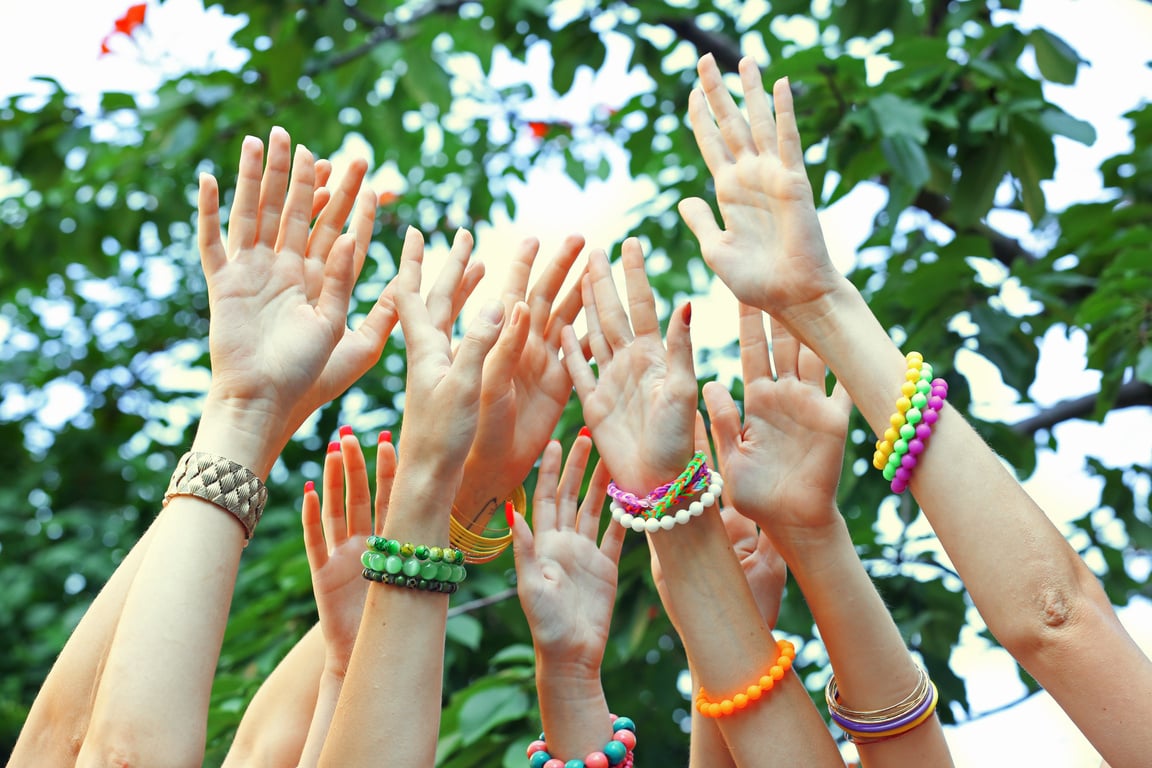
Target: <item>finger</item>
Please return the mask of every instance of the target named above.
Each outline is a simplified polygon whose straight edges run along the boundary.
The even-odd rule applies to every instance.
[[[678,211],[686,225],[700,244],[706,260],[711,251],[707,246],[720,238],[722,233],[710,206],[702,199],[693,197],[681,200],[678,206]]]
[[[596,378],[581,348],[580,342],[571,326],[566,326],[563,330],[561,336],[562,346],[564,354],[563,361],[579,400],[583,404],[596,388]]]
[[[198,248],[205,277],[209,278],[227,263],[227,255],[221,236],[219,205],[219,193],[217,180],[211,174],[201,173],[199,177],[197,230],[198,228]]]
[[[694,356],[690,333],[691,305],[690,301],[677,310],[669,321],[667,335],[667,353],[668,369],[665,381],[670,401],[681,403],[691,402],[691,408],[695,411],[698,401],[698,385],[694,369]]]
[[[547,333],[553,316],[553,304],[564,282],[584,245],[584,238],[578,235],[570,235],[564,240],[559,251],[533,286],[528,296],[528,303],[531,310],[533,332],[542,336]],[[574,320],[574,316],[564,324],[569,324]],[[577,305],[576,312],[580,311]]]
[[[582,275],[559,303],[555,305],[544,333],[546,343],[553,349],[558,349],[560,345],[560,335],[562,328],[573,324],[583,307],[583,301],[581,293]]]
[[[378,203],[378,198],[372,189],[365,187],[361,191],[357,198],[353,209],[349,232],[353,235],[356,245],[354,255],[354,272],[358,276],[362,270],[365,262],[373,233]]]
[[[600,551],[615,564],[619,564],[620,557],[627,530],[622,525],[610,524],[606,528],[600,544]]]
[[[511,386],[529,333],[529,315],[527,305],[521,301],[512,306],[511,315],[500,336],[484,364],[482,387],[482,399],[485,393],[495,393],[494,400],[503,396]]]
[[[391,431],[386,430],[379,433],[376,463],[376,477],[375,522],[374,531],[377,536],[382,535],[385,521],[388,510],[388,502],[395,477],[397,466],[396,453],[392,438]]]
[[[471,256],[474,241],[470,232],[462,228],[455,233],[448,259],[433,285],[426,300],[429,316],[433,324],[443,336],[450,336],[454,318],[453,312],[454,300]]]
[[[315,173],[316,175],[315,185],[318,191],[322,188],[326,187],[330,179],[333,166],[330,160],[326,159],[320,159],[316,161]],[[319,214],[320,210],[316,210],[314,216]]]
[[[728,149],[735,158],[743,154],[755,154],[756,149],[746,120],[735,103],[711,54],[705,54],[698,63],[698,71],[705,97],[712,112],[716,117],[716,123]]]
[[[745,517],[733,508],[729,507],[721,507],[720,512],[721,519],[724,525],[730,543],[735,551],[742,557],[750,555],[756,551],[758,531],[755,523],[750,519]]]
[[[281,213],[283,209],[290,168],[291,142],[287,132],[278,126],[273,128],[269,136],[267,160],[260,187],[257,223],[256,242],[270,248],[274,248],[279,234]]]
[[[336,240],[341,234],[355,203],[367,170],[367,163],[362,159],[356,159],[351,163],[338,184],[332,192],[329,204],[321,211],[309,238],[305,253],[310,258],[326,259]],[[375,210],[375,199],[373,199],[373,217]]]
[[[834,385],[832,393],[829,398],[831,402],[831,406],[841,415],[842,419],[845,424],[854,404],[848,392],[838,379]]]
[[[773,95],[777,133],[777,144],[779,157],[785,167],[794,170],[802,170],[804,166],[803,149],[796,121],[791,88],[788,78],[781,78],[774,83]]]
[[[744,96],[744,104],[748,112],[751,135],[757,151],[761,153],[777,154],[777,142],[776,125],[768,99],[763,86],[762,75],[754,60],[750,57],[743,57],[739,63],[739,70]]]
[[[777,380],[796,378],[798,373],[798,358],[800,347],[799,341],[791,334],[783,324],[774,318],[769,317],[772,341],[771,354]]]
[[[621,302],[611,271],[611,267],[606,254],[601,250],[594,250],[590,256],[589,265],[589,277],[601,331],[611,350],[622,348],[633,340],[633,336],[628,317]]]
[[[716,445],[716,453],[721,474],[725,474],[724,468],[728,456],[738,449],[741,439],[741,417],[735,402],[728,390],[717,382],[708,382],[703,389],[703,395],[712,430],[712,435]]]
[[[505,321],[503,305],[496,300],[484,306],[470,325],[456,351],[451,369],[445,378],[452,378],[450,385],[457,395],[459,402],[475,403],[479,400],[483,368],[486,357],[497,341]]]
[[[557,529],[562,530],[576,530],[579,508],[579,496],[587,463],[592,447],[591,437],[579,434],[572,446],[557,488]]]
[[[344,466],[346,510],[346,538],[366,537],[372,533],[372,501],[365,458],[359,441],[349,428],[341,428],[340,440]]]
[[[639,239],[632,237],[625,240],[622,247],[622,260],[624,268],[625,286],[629,304],[628,312],[631,320],[632,329],[636,337],[649,336],[660,339],[660,330],[653,293],[646,272],[643,252]]]
[[[349,304],[355,283],[355,276],[353,269],[355,242],[350,234],[339,237],[323,267],[324,281],[316,303],[316,311],[334,328],[346,328]]]
[[[605,499],[610,478],[610,474],[606,464],[602,461],[598,461],[595,467],[583,502],[576,523],[576,530],[582,535],[594,541],[598,533]],[[611,527],[624,528],[617,525]]]
[[[306,252],[314,187],[314,160],[310,151],[303,145],[298,145],[293,160],[291,180],[280,221],[275,246],[278,253],[283,252],[294,254],[303,258]]]
[[[732,162],[732,157],[713,116],[708,107],[704,93],[699,89],[693,89],[689,96],[689,119],[695,140],[708,170],[714,178]]]
[[[772,374],[769,348],[764,325],[764,315],[760,309],[739,303],[739,345],[743,379],[746,386],[758,380],[770,378]]]
[[[694,440],[694,452],[700,452],[704,453],[707,462],[711,467],[716,467],[715,459],[709,443],[708,433],[703,416],[698,409],[695,415]]]
[[[409,227],[406,232],[397,274],[391,284],[392,291],[409,356],[423,348],[433,348],[445,338],[431,322],[426,305],[420,295],[424,243],[422,235],[413,227]]]
[[[586,277],[581,284],[581,295],[585,313],[587,328],[587,346],[597,364],[602,367],[608,364],[612,358],[612,350],[603,333],[600,322],[598,307],[592,287],[590,278]]]
[[[797,369],[800,380],[804,383],[819,387],[822,393],[826,393],[826,386],[825,386],[827,370],[823,360],[814,352],[807,347],[797,342],[798,350]],[[774,325],[783,325],[775,321]]]
[[[305,548],[310,570],[314,573],[320,570],[326,563],[328,559],[328,553],[323,530],[320,499],[314,488],[314,482],[308,481],[305,486],[301,515]]]
[[[367,315],[356,330],[353,337],[362,349],[363,356],[370,361],[369,367],[378,361],[385,345],[399,319],[395,301],[391,292],[386,289],[379,297]]]
[[[539,568],[535,549],[534,535],[531,528],[520,513],[512,510],[509,518],[511,522],[509,529],[512,536],[512,544],[518,591],[529,582],[531,574],[535,573]],[[538,523],[539,508],[534,505],[534,521]]]
[[[331,191],[325,187],[321,186],[319,181],[317,180],[315,189],[313,193],[313,197],[311,218],[314,219],[319,215],[331,200]]]
[[[527,293],[531,273],[535,258],[539,250],[539,240],[535,238],[525,238],[519,245],[509,267],[508,275],[503,294],[506,311],[511,311],[512,306],[519,301],[524,301]]]
[[[229,252],[234,254],[255,244],[257,236],[261,181],[263,176],[263,143],[255,136],[246,136],[242,144],[237,183],[234,196],[228,219],[228,242]]]
[[[453,299],[449,327],[455,323],[462,309],[484,276],[486,271],[484,264],[480,262],[470,262],[465,269],[461,282]]]
[[[322,520],[324,537],[329,551],[346,538],[344,479],[343,460],[340,441],[331,441],[324,460],[323,475]]]
[[[560,480],[561,447],[558,441],[550,440],[542,454],[533,501],[533,529],[536,536],[558,529],[558,491]]]

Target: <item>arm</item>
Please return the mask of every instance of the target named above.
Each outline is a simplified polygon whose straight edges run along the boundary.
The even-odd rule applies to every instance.
[[[991,631],[1062,707],[1104,757],[1115,767],[1140,765],[1152,749],[1152,732],[1140,725],[1152,716],[1152,702],[1132,692],[1152,689],[1152,664],[1123,628],[1097,580],[1044,514],[958,412],[945,405],[931,435],[931,447],[921,456],[910,486]],[[690,114],[698,143],[714,178],[726,229],[721,232],[703,200],[683,200],[680,212],[700,242],[706,260],[743,302],[768,311],[828,364],[878,435],[886,431],[907,363],[853,286],[834,271],[826,252],[804,166],[789,86],[784,80],[775,86],[776,119],[764,94],[758,71],[750,61],[741,62],[741,75],[750,121],[744,121],[724,89],[714,62],[706,57],[700,64],[701,78],[716,120],[710,116],[702,94],[694,93]]]
[[[725,488],[734,506],[764,529],[787,562],[809,605],[835,672],[842,705],[861,711],[882,710],[903,701],[922,680],[897,628],[858,557],[835,501],[852,402],[839,386],[830,397],[825,395],[825,367],[815,354],[801,345],[778,323],[772,323],[772,356],[778,378],[773,378],[761,311],[741,305],[740,340],[745,389],[743,424],[732,397],[718,384],[705,385],[705,395],[727,484]],[[938,720],[933,714],[922,726],[882,742],[857,744],[864,766],[922,765],[951,766],[951,758]]]
[[[242,467],[252,482],[265,478],[285,442],[310,412],[339,393],[376,360],[393,319],[386,304],[378,304],[357,332],[346,329],[346,312],[356,273],[356,234],[338,235],[349,210],[322,217],[310,232],[314,162],[307,150],[298,151],[289,186],[289,137],[280,129],[271,135],[267,169],[262,169],[262,145],[254,138],[245,139],[227,246],[220,237],[217,187],[212,176],[201,176],[199,249],[208,285],[212,323],[209,341],[213,379],[192,448]],[[152,539],[126,596],[97,689],[90,727],[78,759],[79,766],[120,761],[136,764],[199,764],[202,758],[209,695],[246,529],[218,506],[179,490],[154,523]],[[371,221],[374,204],[365,197],[358,219]],[[364,171],[361,164],[351,188],[358,188]],[[365,237],[371,226],[354,228]]]
[[[409,229],[394,287],[408,354],[405,419],[399,449],[401,459],[391,493],[383,535],[390,540],[443,548],[448,541],[450,504],[461,481],[461,468],[475,436],[481,371],[489,351],[501,335],[501,347],[493,356],[505,358],[504,376],[510,376],[527,332],[526,313],[519,304],[509,317],[507,334],[502,335],[504,308],[496,302],[483,308],[453,356],[447,331],[436,326],[420,295],[423,242],[418,232]],[[421,768],[433,764],[439,726],[448,594],[405,588],[392,584],[370,583],[362,618],[335,713],[321,757],[320,765],[368,765],[386,754],[391,766]],[[456,286],[439,280],[429,296],[429,304],[453,292]]]
[[[629,312],[620,304],[604,252],[592,252],[583,298],[589,323],[588,344],[599,366],[599,378],[591,372],[572,329],[564,331],[565,360],[596,443],[619,488],[643,494],[681,474],[692,455],[696,390],[688,325],[690,306],[677,310],[669,324],[667,350],[663,341],[639,243],[634,238],[624,242],[623,253]],[[663,567],[671,611],[678,617],[680,633],[704,688],[723,696],[742,691],[775,666],[778,655],[774,638],[763,623],[719,516],[712,509],[684,524],[653,533],[651,541]],[[834,744],[797,676],[788,672],[753,707],[717,721],[738,765],[839,765],[840,759]]]
[[[608,476],[602,465],[595,470],[584,503],[578,508],[578,496],[592,441],[581,434],[574,443],[562,476],[559,471],[561,454],[559,442],[549,442],[541,462],[533,508],[533,530],[522,517],[512,511],[518,593],[532,632],[536,656],[536,679],[546,744],[539,746],[558,760],[581,759],[602,749],[614,736],[600,675],[616,592],[617,566],[623,539],[623,528],[610,525],[598,547],[596,540]]]

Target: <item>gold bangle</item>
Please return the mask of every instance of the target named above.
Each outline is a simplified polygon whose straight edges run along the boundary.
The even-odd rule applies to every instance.
[[[504,552],[512,542],[512,535],[510,530],[498,536],[486,536],[470,529],[458,519],[458,511],[453,504],[450,517],[450,544],[465,553],[465,561],[470,564],[480,564],[490,562]],[[527,498],[525,488],[520,484],[505,501],[511,503],[523,516],[527,510]]]

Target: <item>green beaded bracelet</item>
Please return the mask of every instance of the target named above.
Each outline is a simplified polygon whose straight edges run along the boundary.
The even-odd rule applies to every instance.
[[[422,561],[443,562],[454,565],[463,565],[465,557],[462,551],[448,547],[441,548],[436,546],[416,545],[376,536],[368,536],[366,543],[369,548],[388,555],[398,555],[404,558],[414,557],[418,560]]]
[[[379,583],[417,590],[448,594],[455,593],[459,587],[459,583],[411,577],[400,574],[390,574],[365,568],[362,574],[365,579]]]
[[[463,565],[445,562],[422,561],[415,557],[404,558],[397,554],[385,554],[370,548],[362,554],[361,563],[365,569],[395,576],[415,577],[435,581],[458,583],[465,580],[467,573]]]

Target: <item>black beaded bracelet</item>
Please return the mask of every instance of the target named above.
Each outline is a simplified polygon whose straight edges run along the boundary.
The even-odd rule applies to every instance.
[[[458,589],[460,584],[446,581],[432,580],[407,576],[403,574],[392,574],[365,568],[362,573],[365,579],[379,583],[417,590],[448,594],[454,594]]]

